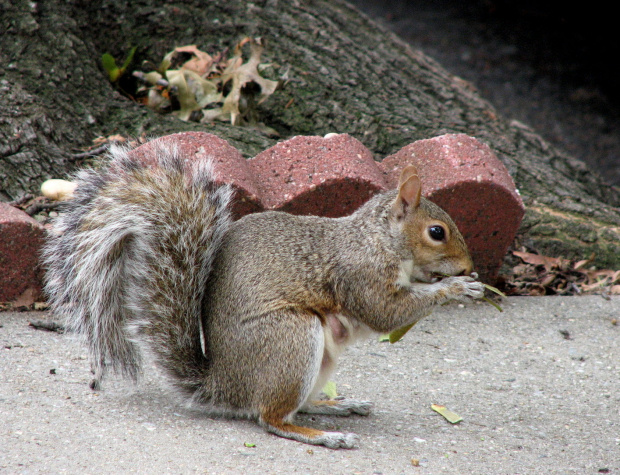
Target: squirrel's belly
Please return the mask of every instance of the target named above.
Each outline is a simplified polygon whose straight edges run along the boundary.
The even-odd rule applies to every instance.
[[[311,393],[311,399],[317,398],[329,380],[336,368],[338,359],[347,346],[359,340],[370,336],[375,333],[369,327],[355,319],[342,314],[330,313],[325,315],[323,327],[323,336],[324,340],[323,353],[320,369],[313,389]]]

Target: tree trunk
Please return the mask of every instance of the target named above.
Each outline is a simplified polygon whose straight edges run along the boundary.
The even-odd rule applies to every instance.
[[[581,162],[564,155],[522,124],[506,121],[464,81],[446,72],[435,62],[407,45],[341,0],[291,1],[191,0],[172,2],[145,0],[138,3],[118,0],[29,2],[25,0],[0,0],[0,200],[12,200],[29,191],[36,191],[42,179],[62,176],[74,167],[72,155],[90,144],[96,136],[116,134],[153,136],[187,130],[204,130],[226,138],[249,158],[276,142],[258,130],[219,123],[208,125],[182,122],[172,116],[161,116],[123,97],[113,89],[100,65],[102,54],[108,52],[121,61],[133,46],[138,46],[137,58],[157,63],[174,47],[193,43],[210,53],[233,47],[243,36],[262,37],[268,44],[262,59],[274,65],[263,74],[276,79],[288,69],[289,82],[260,106],[261,119],[285,138],[295,135],[322,135],[332,132],[352,134],[368,147],[379,160],[414,141],[447,133],[466,133],[488,144],[505,164],[516,182],[527,208],[519,239],[544,253],[578,259],[595,251],[598,265],[620,268],[620,190],[606,185]]]

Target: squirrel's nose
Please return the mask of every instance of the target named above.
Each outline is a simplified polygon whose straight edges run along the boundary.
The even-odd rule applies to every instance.
[[[467,261],[469,262],[464,263],[464,266],[461,271],[458,275],[462,275],[469,276],[473,271],[473,262],[470,260]]]

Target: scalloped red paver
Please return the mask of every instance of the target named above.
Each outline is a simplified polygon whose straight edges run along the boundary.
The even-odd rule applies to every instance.
[[[410,144],[378,164],[373,159],[371,152],[358,141],[347,134],[330,134],[325,137],[296,137],[279,143],[249,160],[245,160],[239,151],[224,140],[214,135],[201,132],[187,132],[161,137],[130,152],[136,157],[149,163],[153,144],[164,142],[175,143],[188,158],[197,160],[212,159],[219,181],[232,184],[237,193],[232,212],[237,217],[263,209],[276,209],[298,214],[312,214],[335,217],[350,214],[374,194],[396,186],[400,170],[409,163],[415,164],[419,170],[425,196],[438,204],[452,216],[466,239],[477,269],[484,281],[493,282],[496,278],[507,248],[514,238],[524,213],[523,204],[506,169],[489,148],[475,139],[465,135],[446,135]],[[44,239],[44,228],[23,212],[4,203],[0,203],[0,301],[33,301],[41,296],[41,271],[38,266],[38,254]]]
[[[407,164],[414,164],[418,169],[423,188],[423,195],[443,208],[453,219],[465,238],[477,271],[483,281],[492,282],[496,280],[503,258],[514,238],[524,214],[523,203],[507,170],[488,146],[465,134],[450,134],[426,140],[420,140],[404,147],[396,153],[386,158],[381,164],[385,172],[386,180],[392,187],[396,186],[400,170]]]
[[[253,177],[253,172],[248,165],[247,161],[238,150],[223,139],[212,134],[201,132],[183,132],[161,137],[146,143],[131,151],[131,154],[148,163],[152,163],[152,147],[162,144],[173,144],[179,147],[179,151],[186,156],[188,160],[211,160],[214,168],[218,183],[227,183],[232,185],[235,191],[235,195],[232,207],[233,215],[238,218],[247,214],[262,210],[258,188]]]
[[[39,265],[39,255],[45,236],[45,230],[38,222],[22,211],[7,204],[0,202],[0,302],[18,302],[22,301],[31,303],[40,299],[42,291],[42,271]]]
[[[266,209],[279,210],[301,215],[316,215],[332,217],[338,217],[350,214],[377,192],[385,190],[385,182],[381,171],[374,162],[371,152],[360,142],[347,134],[330,134],[326,137],[310,136],[297,136],[279,143],[257,155],[248,162],[255,173],[257,183],[261,189],[262,203]]]

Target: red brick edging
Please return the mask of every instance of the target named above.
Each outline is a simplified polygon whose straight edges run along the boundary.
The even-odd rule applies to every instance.
[[[409,163],[416,165],[420,173],[424,196],[438,204],[450,214],[465,237],[477,270],[484,281],[494,283],[504,256],[517,231],[524,213],[524,207],[508,171],[489,148],[474,138],[461,134],[452,134],[414,142],[379,162],[375,162],[370,151],[356,139],[346,134],[330,134],[326,137],[298,136],[279,143],[248,160],[244,159],[240,152],[226,141],[214,135],[201,132],[186,132],[162,137],[139,147],[130,152],[148,162],[154,143],[174,142],[189,160],[212,159],[219,181],[232,184],[236,192],[233,210],[236,217],[263,210],[280,210],[298,214],[313,214],[334,217],[350,214],[374,194],[396,186],[400,170]],[[26,213],[0,202],[0,303],[41,299],[41,270],[38,265],[38,254],[46,230]]]

